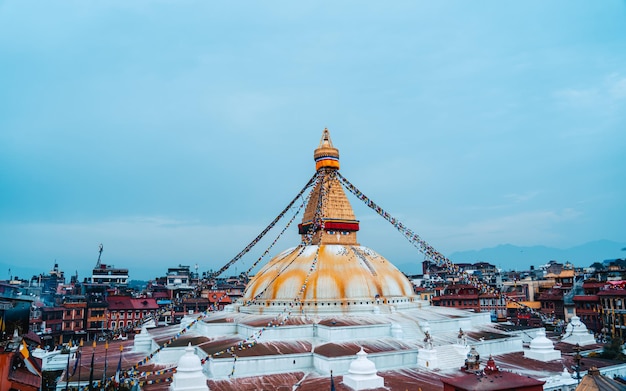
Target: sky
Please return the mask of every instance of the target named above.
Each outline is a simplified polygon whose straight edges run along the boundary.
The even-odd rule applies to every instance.
[[[601,239],[626,243],[626,1],[393,1],[276,1],[214,2],[185,0],[159,1],[0,1],[0,269],[0,279],[46,273],[56,262],[67,275],[87,277],[97,261],[99,243],[103,244],[102,262],[129,268],[132,280],[164,276],[168,267],[197,264],[200,271],[218,269],[243,249],[292,199],[314,173],[313,153],[326,126],[341,156],[341,174],[443,254],[507,244],[566,248]],[[396,264],[424,259],[402,236],[355,198],[350,198],[362,228],[358,240]],[[264,241],[226,273],[237,274],[249,269],[269,244]],[[300,242],[293,226],[272,250],[273,255]],[[279,233],[272,231],[265,240],[271,242]]]

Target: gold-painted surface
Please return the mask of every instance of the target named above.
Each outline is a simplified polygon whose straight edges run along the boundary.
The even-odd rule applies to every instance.
[[[339,169],[340,165],[338,160],[328,159],[323,159],[316,161],[316,170],[318,170],[322,168],[330,168]]]
[[[358,254],[353,251],[352,246],[321,245],[315,269],[311,270],[315,255],[316,246],[307,246],[306,252],[296,258],[299,251],[293,251],[287,255],[271,261],[252,278],[244,295],[244,301],[253,300],[258,294],[260,301],[283,301],[292,302],[296,297],[303,301],[344,301],[380,298],[397,297],[408,297],[414,295],[410,281],[391,263],[378,254],[364,247],[358,247]]]
[[[327,128],[325,128],[322,134],[319,146],[314,152],[314,158],[317,162],[317,160],[323,157],[332,157],[336,159],[338,165],[339,153],[338,149],[333,146],[330,136],[330,134]]]

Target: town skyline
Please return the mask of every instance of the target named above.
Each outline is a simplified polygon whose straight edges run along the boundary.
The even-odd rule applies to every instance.
[[[105,246],[103,262],[156,275],[174,264],[202,265],[205,270],[222,266],[252,240],[282,209],[314,173],[313,152],[326,126],[341,155],[342,175],[445,255],[506,244],[568,248],[601,239],[624,244],[626,186],[622,178],[626,137],[626,35],[624,2],[527,4],[401,3],[389,6],[366,3],[319,5],[252,3],[243,11],[229,5],[112,2],[102,3],[58,2],[31,7],[25,2],[0,3],[0,199],[0,265],[26,279],[25,267],[47,272],[56,260],[68,275],[94,267],[100,242]],[[422,257],[387,224],[349,195],[361,227],[358,240],[396,264]],[[290,230],[271,255],[299,243],[297,232]],[[252,253],[236,270],[245,271],[257,258]]]

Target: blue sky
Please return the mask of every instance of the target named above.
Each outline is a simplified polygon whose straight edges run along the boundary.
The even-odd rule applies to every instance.
[[[97,259],[98,243],[104,243],[103,261],[131,268],[131,277],[146,279],[165,274],[168,266],[199,264],[200,270],[218,268],[234,256],[279,213],[315,171],[312,155],[326,126],[341,154],[342,173],[363,192],[445,254],[504,244],[568,247],[599,239],[625,242],[626,200],[626,3],[622,1],[490,1],[303,2],[103,1],[0,1],[0,264],[22,278],[51,269],[56,260],[64,271],[85,278]],[[351,199],[361,223],[360,241],[398,264],[423,258],[386,223]],[[300,241],[294,229],[276,248],[276,252]],[[250,254],[233,272],[247,269],[259,254]]]

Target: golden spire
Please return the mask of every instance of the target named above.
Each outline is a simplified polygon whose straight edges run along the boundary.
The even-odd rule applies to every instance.
[[[331,141],[330,134],[326,127],[323,132],[320,144],[314,152],[314,159],[316,163],[316,171],[326,167],[330,168],[339,169],[339,153],[338,149],[334,148]]]
[[[314,153],[317,171],[324,169],[328,170],[318,174],[323,176],[314,188],[306,207],[302,222],[299,226],[299,234],[305,235],[314,232],[312,244],[336,244],[357,245],[356,233],[359,229],[359,223],[348,200],[340,182],[334,172],[339,169],[339,150],[333,147],[328,129],[324,128],[320,144]],[[319,218],[324,226],[324,232],[321,232],[321,227],[314,222]]]

